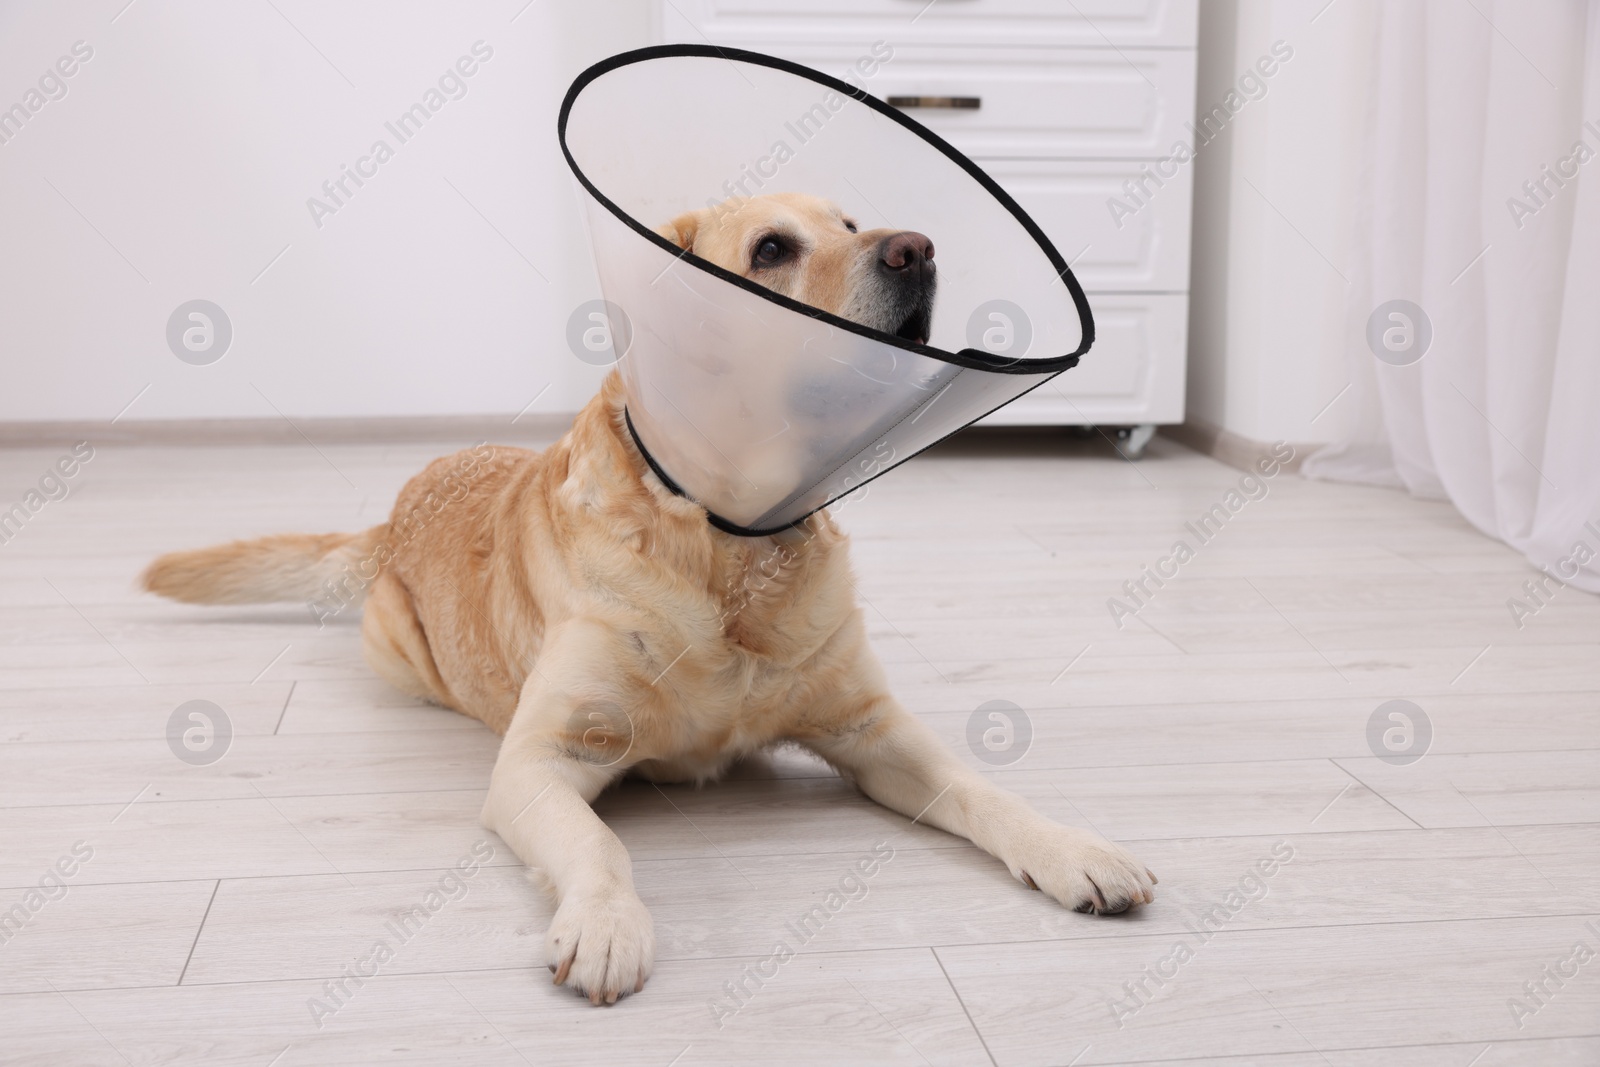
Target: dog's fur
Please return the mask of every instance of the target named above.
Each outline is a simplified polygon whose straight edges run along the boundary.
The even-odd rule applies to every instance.
[[[600,1005],[642,987],[653,965],[653,920],[635,892],[628,853],[589,805],[627,771],[658,781],[709,781],[743,755],[786,740],[804,745],[847,774],[878,803],[972,841],[1002,860],[1017,879],[1075,910],[1113,914],[1153,899],[1154,877],[1121,848],[1091,833],[1055,824],[963,764],[891,696],[854,600],[844,535],[824,512],[775,537],[741,538],[716,530],[702,508],[669,492],[650,471],[623,424],[623,387],[614,372],[564,437],[543,452],[485,447],[435,461],[403,488],[389,521],[356,535],[280,535],[161,557],[143,575],[147,590],[200,604],[313,600],[342,579],[351,598],[365,588],[364,650],[376,671],[400,688],[479,719],[504,737],[481,818],[530,866],[543,869],[558,898],[545,949],[557,984],[569,983]],[[785,194],[685,215],[660,231],[697,255],[818,306],[893,330],[907,308],[873,289],[872,271],[891,231],[860,232],[829,203]],[[779,270],[752,261],[755,248],[778,233],[789,247]]]

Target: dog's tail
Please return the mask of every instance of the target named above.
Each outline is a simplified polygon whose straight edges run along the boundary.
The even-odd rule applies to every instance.
[[[329,595],[329,582],[342,591],[341,602],[361,598],[380,566],[377,550],[390,528],[386,523],[356,534],[286,534],[233,542],[208,548],[166,554],[154,560],[139,578],[143,589],[184,603],[229,604],[312,601]]]

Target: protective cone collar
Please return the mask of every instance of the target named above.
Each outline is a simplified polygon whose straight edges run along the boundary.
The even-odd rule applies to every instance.
[[[930,130],[853,85],[792,62],[744,50],[673,44],[622,53],[590,67],[575,80],[563,101],[557,129],[563,152],[582,190],[587,224],[610,317],[627,398],[628,423],[640,449],[665,485],[706,507],[715,526],[736,534],[759,535],[780,531],[1076,364],[1095,338],[1087,299],[1065,261],[1033,220],[981,169]],[[866,229],[884,227],[925,233],[937,247],[938,291],[928,344],[873,329],[790,299],[687,252],[654,231],[679,215],[739,196],[803,192],[833,200]]]

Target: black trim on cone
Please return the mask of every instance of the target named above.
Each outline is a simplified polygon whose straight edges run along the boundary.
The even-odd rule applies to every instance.
[[[654,458],[642,441],[631,419],[631,415],[624,406],[625,423],[633,442],[650,469],[666,488],[674,494],[703,508],[711,525],[733,535],[750,537],[776,534],[804,522],[810,513],[786,525],[767,530],[756,530],[739,526],[714,513],[687,494],[665,471]]]

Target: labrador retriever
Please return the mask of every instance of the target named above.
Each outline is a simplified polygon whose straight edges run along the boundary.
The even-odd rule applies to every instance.
[[[643,987],[655,957],[652,918],[635,890],[628,853],[590,806],[604,789],[629,773],[659,782],[707,782],[744,756],[786,741],[811,749],[885,807],[968,839],[1003,862],[1016,879],[1076,911],[1111,915],[1152,900],[1155,878],[1126,851],[1091,832],[1054,823],[962,762],[892,696],[866,635],[849,572],[847,538],[825,511],[776,536],[739,537],[715,529],[700,506],[673,493],[652,473],[624,425],[622,384],[614,371],[562,439],[541,452],[484,446],[435,461],[404,487],[388,521],[358,534],[273,536],[162,556],[142,576],[148,591],[191,603],[308,602],[324,613],[364,601],[363,652],[379,674],[401,689],[478,719],[503,736],[481,818],[528,865],[544,872],[557,902],[544,947],[554,978],[604,1005]],[[833,203],[781,193],[686,213],[658,231],[681,249],[807,304],[915,341],[927,341],[936,277],[933,244],[921,234],[860,227]]]

